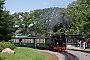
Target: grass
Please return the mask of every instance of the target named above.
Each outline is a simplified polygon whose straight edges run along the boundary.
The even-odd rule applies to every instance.
[[[0,60],[46,60],[47,56],[47,55],[43,53],[38,51],[31,48],[18,47],[13,50],[17,53],[13,54],[3,53],[0,52]]]

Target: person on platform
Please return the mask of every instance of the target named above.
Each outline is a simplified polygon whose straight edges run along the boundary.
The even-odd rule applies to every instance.
[[[83,44],[83,48],[86,49],[86,42],[84,40]]]
[[[80,49],[82,45],[82,43],[81,39],[79,43],[80,45]]]

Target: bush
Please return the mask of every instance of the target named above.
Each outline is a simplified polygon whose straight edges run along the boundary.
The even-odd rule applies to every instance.
[[[0,45],[0,53],[3,49]]]
[[[16,46],[10,42],[0,42],[0,53],[3,49],[7,48],[14,49]]]

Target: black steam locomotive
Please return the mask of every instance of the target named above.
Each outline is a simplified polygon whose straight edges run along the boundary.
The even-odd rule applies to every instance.
[[[60,35],[54,34],[56,35],[52,35],[50,39],[51,40],[47,40],[47,44],[49,48],[49,50],[60,51],[66,50],[66,41],[65,34],[58,34]]]

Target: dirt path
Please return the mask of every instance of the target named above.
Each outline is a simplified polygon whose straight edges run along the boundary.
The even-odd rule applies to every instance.
[[[42,52],[44,53],[48,55],[48,56],[47,60],[58,60],[59,59],[56,55],[46,52]]]

